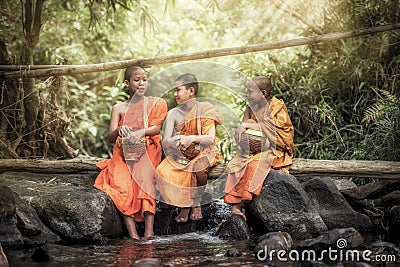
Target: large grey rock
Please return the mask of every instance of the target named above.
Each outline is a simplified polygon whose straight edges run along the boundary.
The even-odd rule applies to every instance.
[[[23,246],[38,245],[46,243],[57,243],[62,241],[61,238],[49,230],[40,220],[35,210],[25,201],[18,197],[9,187],[2,185],[0,188],[0,242],[9,248],[15,248]]]
[[[8,246],[12,245],[16,246],[20,246],[24,245],[23,239],[22,235],[17,226],[16,207],[14,198],[14,194],[9,187],[4,185],[0,185],[0,242],[4,246]]]
[[[246,223],[246,222],[242,216],[235,214],[233,214],[233,215],[229,217],[227,221],[221,224],[216,233],[217,236],[223,239],[232,240],[248,240],[250,237],[250,231]]]
[[[113,203],[109,197],[103,192],[96,189],[92,186],[93,180],[86,175],[67,175],[55,174],[53,175],[43,174],[21,173],[8,172],[0,174],[0,184],[7,184],[10,188],[35,209],[41,221],[48,226],[50,230],[59,236],[65,241],[82,242],[88,242],[98,239],[99,235],[112,238],[122,234],[122,226],[121,221]],[[30,212],[28,209],[20,212],[20,217],[22,217]],[[24,236],[28,236],[27,232],[35,230],[26,227]]]
[[[250,212],[256,220],[266,228],[268,232],[286,231],[290,233],[296,226],[301,225],[306,227],[301,227],[308,232],[303,233],[305,239],[311,234],[316,235],[327,230],[326,226],[318,212],[313,206],[309,198],[296,178],[291,175],[281,171],[271,171],[264,182],[263,188],[258,196],[255,196],[248,206]]]
[[[16,196],[15,195],[16,209],[16,215],[18,219],[18,228],[23,236],[23,238],[25,245],[34,245],[48,243],[61,243],[62,239],[57,235],[50,230],[40,219],[35,209],[30,206],[27,202]]]
[[[392,192],[400,189],[400,179],[396,180],[381,180],[377,182],[370,183],[354,188],[347,189],[342,191],[346,198],[347,199],[377,199]]]
[[[375,206],[385,210],[388,209],[389,209],[393,206],[400,205],[400,190],[396,190],[378,199],[373,200],[373,202],[375,205]]]
[[[356,211],[349,205],[332,180],[326,177],[314,178],[302,184],[303,187],[328,228],[330,230],[337,228],[347,228],[352,227],[362,232],[370,232],[373,230],[373,226],[369,217]]]

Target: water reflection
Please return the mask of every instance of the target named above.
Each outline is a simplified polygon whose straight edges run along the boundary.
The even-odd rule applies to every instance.
[[[89,266],[120,267],[143,266],[203,266],[207,267],[216,266],[287,266],[354,266],[354,264],[327,265],[322,263],[311,265],[305,265],[300,263],[278,262],[261,262],[256,259],[254,254],[255,240],[243,241],[225,241],[218,238],[209,233],[187,233],[189,234],[161,236],[145,241],[136,241],[131,239],[115,240],[104,246],[73,246],[47,245],[50,262],[39,263],[32,261],[31,256],[34,250],[23,250],[5,251],[11,267],[27,266],[30,267],[41,267],[54,266],[61,267],[65,266],[80,267]],[[231,248],[235,248],[243,254],[239,257],[235,258],[225,256],[226,252]]]
[[[115,267],[129,267],[133,265],[142,259],[157,259],[156,251],[157,253],[156,246],[152,244],[143,244],[142,242],[133,240],[125,240],[120,242],[120,244],[114,246],[112,257],[111,261]],[[157,261],[154,262],[157,263]]]
[[[115,240],[104,246],[78,246],[70,247],[55,245],[48,245],[48,253],[50,257],[50,261],[46,263],[35,263],[30,257],[34,250],[23,250],[7,251],[7,256],[11,266],[58,266],[102,266],[119,267],[142,266],[250,266],[266,266],[256,260],[253,253],[254,245],[252,241],[225,241],[213,236],[209,233],[187,233],[189,234],[163,236],[155,237],[154,239],[145,241],[137,241],[129,239]],[[239,249],[244,254],[238,258],[229,258],[224,255],[232,247]]]

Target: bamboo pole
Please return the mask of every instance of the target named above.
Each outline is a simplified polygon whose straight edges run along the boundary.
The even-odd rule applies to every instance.
[[[400,162],[388,161],[373,161],[351,160],[319,160],[295,158],[289,172],[295,176],[318,176],[341,177],[363,177],[383,179],[400,179]],[[92,172],[100,172],[96,165],[102,159],[88,158],[74,158],[76,159],[50,161],[52,160],[16,159],[0,159],[0,173],[10,171],[30,172],[35,173],[69,173]],[[215,179],[224,173],[226,166],[223,164],[218,164],[210,170],[209,178]]]
[[[115,70],[119,69],[123,69],[131,65],[140,65],[144,67],[148,66],[172,63],[218,57],[255,52],[271,50],[297,46],[314,44],[324,42],[328,42],[382,32],[396,30],[400,29],[400,23],[362,29],[358,29],[349,31],[333,33],[329,33],[310,37],[306,37],[270,43],[253,44],[245,46],[217,49],[178,55],[174,55],[151,58],[138,59],[101,63],[89,65],[60,66],[56,68],[17,71],[11,72],[4,72],[0,75],[4,78],[37,77],[41,77],[78,74]],[[4,65],[0,65],[1,71]]]
[[[71,67],[84,66],[82,65],[0,65],[0,71],[23,71],[32,70],[45,69],[60,68]]]

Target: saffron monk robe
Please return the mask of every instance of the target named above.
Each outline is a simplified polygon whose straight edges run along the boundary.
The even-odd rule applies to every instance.
[[[145,230],[144,235],[145,239],[153,235],[154,216],[156,208],[155,197],[155,183],[154,179],[155,169],[160,162],[162,154],[160,128],[167,114],[167,106],[165,100],[155,97],[145,97],[147,78],[146,72],[140,67],[134,66],[126,68],[124,82],[129,89],[131,96],[129,100],[119,103],[113,106],[109,130],[109,141],[115,143],[112,158],[101,161],[97,165],[101,171],[94,183],[95,187],[107,193],[111,198],[118,209],[123,215],[126,227],[131,238],[139,239],[135,222],[145,221]],[[147,146],[143,152],[135,155],[136,159],[128,159],[125,147],[121,145],[121,138],[129,139],[129,144],[135,144],[144,138]]]
[[[198,89],[198,82],[196,77],[190,73],[186,73],[177,78],[174,85],[174,96],[178,106],[171,110],[168,114],[165,125],[163,144],[166,157],[157,168],[157,185],[164,202],[182,209],[176,219],[177,222],[187,222],[189,218],[190,207],[193,207],[189,219],[196,220],[202,219],[201,200],[207,181],[207,175],[211,167],[218,162],[218,152],[215,146],[216,139],[215,134],[217,125],[222,124],[223,119],[218,110],[208,102],[197,102],[196,97]],[[192,152],[188,155],[189,150]]]
[[[292,165],[292,160],[294,149],[294,129],[286,107],[283,101],[274,97],[270,98],[272,87],[269,79],[264,76],[258,76],[248,83],[248,98],[249,104],[244,113],[241,125],[237,128],[235,138],[238,144],[243,133],[248,129],[261,131],[264,136],[268,138],[270,146],[266,147],[266,149],[259,153],[251,154],[242,150],[232,160],[227,167],[227,181],[226,181],[224,201],[232,206],[231,213],[240,215],[247,219],[241,210],[245,202],[252,200],[253,196],[260,193],[263,183],[271,168],[274,169],[289,172],[289,166]]]

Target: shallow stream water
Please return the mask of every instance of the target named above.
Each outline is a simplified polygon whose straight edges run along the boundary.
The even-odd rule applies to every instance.
[[[151,240],[143,241],[137,241],[130,239],[126,239],[114,240],[105,245],[99,246],[92,245],[82,246],[71,246],[47,245],[48,254],[50,258],[48,262],[34,262],[31,257],[35,249],[23,250],[11,250],[5,251],[11,267],[25,266],[30,267],[39,266],[37,267],[55,266],[59,267],[66,266],[78,267],[87,266],[121,267],[140,266],[279,266],[356,266],[354,262],[329,264],[320,263],[280,262],[264,262],[257,260],[254,254],[255,240],[243,241],[230,241],[222,240],[209,233],[186,233],[188,234],[159,236]],[[229,257],[225,256],[226,252],[232,248],[236,249],[243,254],[237,257]]]
[[[39,263],[31,259],[34,249],[24,250],[13,250],[5,251],[11,267],[16,266],[108,266],[116,266],[120,267],[139,266],[264,266],[264,264],[256,259],[252,250],[254,249],[254,242],[250,241],[225,241],[206,233],[186,233],[188,234],[161,236],[158,236],[153,239],[145,241],[136,241],[131,239],[115,240],[103,246],[69,246],[47,245],[50,261]],[[236,248],[243,254],[239,257],[235,258],[231,257],[226,257],[225,254],[230,248]]]

